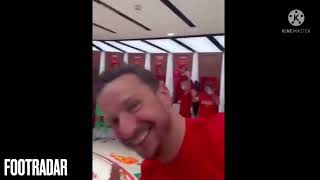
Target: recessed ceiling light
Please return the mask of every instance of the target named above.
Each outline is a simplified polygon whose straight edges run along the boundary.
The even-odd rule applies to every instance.
[[[135,4],[134,7],[135,10],[140,11],[142,10],[142,5],[140,4]]]
[[[169,33],[166,35],[170,36],[174,36],[174,33]]]

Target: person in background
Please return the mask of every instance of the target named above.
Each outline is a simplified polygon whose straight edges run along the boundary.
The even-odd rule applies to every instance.
[[[161,63],[156,63],[155,68],[155,74],[157,78],[161,81],[165,82],[165,75],[163,71],[163,64]]]
[[[192,98],[192,106],[193,114],[196,118],[198,114],[199,104],[199,95],[201,88],[201,86],[199,81],[195,81],[193,85],[193,89],[191,90]]]
[[[180,105],[180,109],[179,113],[184,117],[186,118],[190,118],[191,116],[192,99],[191,88],[191,83],[189,78],[188,77],[184,77],[180,82],[180,87],[182,90],[182,92],[179,98],[178,97],[178,102]]]
[[[178,101],[180,96],[183,94],[183,90],[181,88],[180,84],[183,79],[185,79],[186,75],[186,73],[188,70],[187,64],[183,63],[184,64],[179,64],[178,67],[175,71],[173,75],[174,77],[174,85],[175,89],[174,94],[175,92],[174,101],[175,102],[177,102]]]
[[[210,119],[185,118],[176,111],[174,111],[171,97],[168,89],[164,86],[159,85],[159,80],[149,71],[137,66],[134,67],[126,65],[114,71],[106,72],[102,75],[102,85],[98,91],[97,101],[116,137],[121,143],[134,150],[144,158],[141,168],[141,175],[140,180],[224,180],[224,114],[220,113]],[[119,168],[113,167],[111,180],[119,180]]]
[[[212,87],[211,88],[211,84],[206,83],[205,85],[204,83],[204,87],[202,92],[200,92],[199,97],[199,111],[198,113],[199,117],[204,118],[209,118],[213,116],[218,113],[219,97],[215,95],[215,93]]]

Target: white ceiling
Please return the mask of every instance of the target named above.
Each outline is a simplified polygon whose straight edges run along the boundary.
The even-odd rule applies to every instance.
[[[127,40],[123,41],[119,40],[107,41],[93,41],[93,51],[119,52],[130,53],[176,53],[209,52],[224,52],[224,35],[222,36],[201,36],[195,37],[173,38],[150,39],[134,40]]]
[[[168,0],[197,27],[191,27],[186,23],[163,3],[159,0],[99,0],[101,1],[109,6],[152,30],[149,31],[127,19],[115,12],[98,3],[93,0],[93,22],[99,25],[116,32],[117,33],[112,33],[93,25],[93,40],[110,40],[133,39],[149,38],[166,37],[168,33],[175,33],[175,36],[186,36],[208,34],[224,34],[224,0]],[[141,5],[141,10],[139,11],[135,10],[135,5]]]

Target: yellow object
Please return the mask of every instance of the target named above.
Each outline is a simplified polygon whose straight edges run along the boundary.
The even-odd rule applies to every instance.
[[[132,164],[136,164],[138,161],[137,159],[132,157],[128,157],[117,155],[113,153],[111,153],[110,156],[111,156],[117,160],[125,164],[132,165]]]

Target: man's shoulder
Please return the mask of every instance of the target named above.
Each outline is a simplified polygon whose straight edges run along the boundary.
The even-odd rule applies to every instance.
[[[161,171],[163,165],[158,161],[156,160],[149,160],[145,159],[145,161],[144,159],[141,165],[141,179],[152,179],[152,176],[158,172],[159,171]]]
[[[209,150],[213,153],[210,155],[217,157],[222,156],[224,149],[224,118],[224,113],[219,113],[214,116],[210,118],[204,119],[194,119],[194,121],[189,126],[189,132],[192,136],[192,140],[196,139],[198,141],[203,142],[204,145],[206,149],[211,149]],[[215,154],[217,155],[212,155]]]
[[[206,125],[210,124],[211,125],[216,124],[220,124],[220,125],[224,124],[224,113],[218,113],[213,116],[208,118],[201,118],[199,117],[195,118],[191,118],[187,119],[187,123],[191,125]]]
[[[152,160],[144,159],[141,165],[141,169],[145,170],[147,169],[149,170],[155,167],[161,166],[161,163],[157,160]]]
[[[211,136],[223,136],[224,134],[224,113],[217,113],[217,114],[209,118],[195,118],[187,119],[187,124],[189,131],[197,131],[197,133],[210,135]]]

